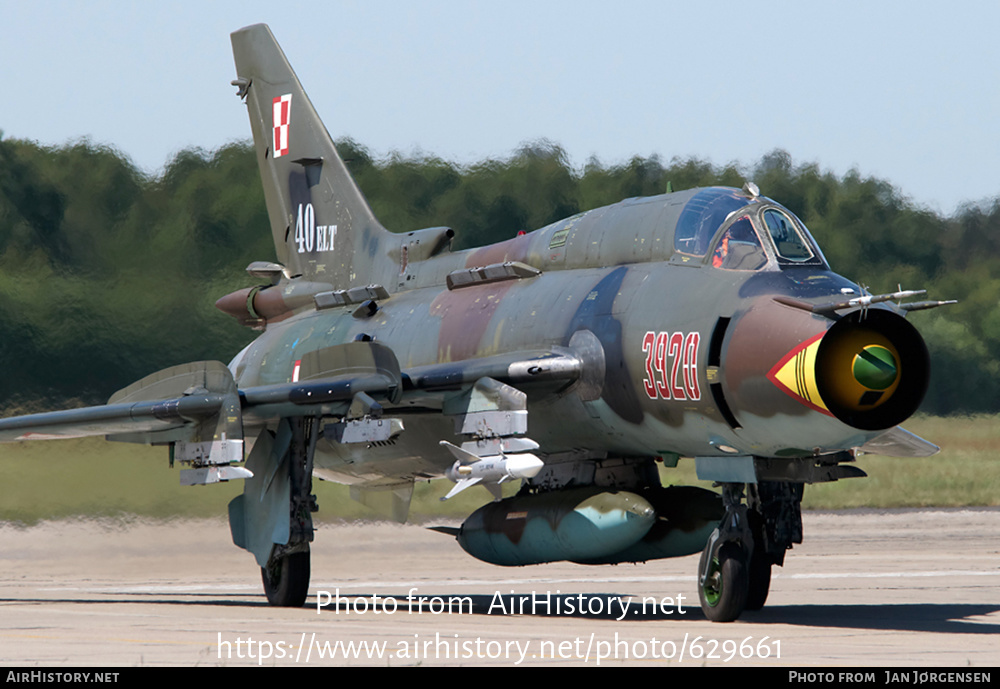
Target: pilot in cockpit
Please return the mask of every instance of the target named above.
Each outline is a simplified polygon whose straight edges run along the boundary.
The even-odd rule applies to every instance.
[[[758,236],[749,217],[745,215],[732,223],[720,239],[713,254],[712,263],[713,267],[734,270],[757,270],[766,264],[767,259]]]

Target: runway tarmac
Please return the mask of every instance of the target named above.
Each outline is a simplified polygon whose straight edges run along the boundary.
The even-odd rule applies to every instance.
[[[0,663],[6,666],[271,665],[490,665],[843,666],[1000,666],[1000,509],[955,509],[805,513],[805,542],[788,553],[784,568],[776,568],[766,608],[730,624],[707,623],[699,609],[695,584],[697,556],[614,567],[590,567],[563,563],[521,568],[500,568],[473,560],[451,538],[418,526],[389,524],[322,525],[313,546],[311,595],[303,609],[275,609],[266,605],[253,557],[233,546],[224,521],[188,521],[157,524],[60,521],[29,528],[0,527]],[[329,593],[331,604],[317,612],[317,600]]]

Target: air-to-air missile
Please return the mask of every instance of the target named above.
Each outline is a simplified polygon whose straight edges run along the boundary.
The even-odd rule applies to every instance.
[[[499,453],[481,455],[443,440],[439,443],[445,447],[456,457],[456,461],[445,473],[447,478],[457,484],[442,500],[446,500],[469,487],[482,482],[499,501],[502,497],[498,486],[505,481],[515,479],[529,479],[537,475],[545,464],[539,458],[527,451],[539,448],[536,442],[521,438],[509,438],[503,446],[497,442]],[[475,443],[471,443],[472,448],[478,449]],[[516,443],[516,447],[510,447]]]
[[[477,558],[505,566],[565,560],[587,564],[638,562],[701,552],[698,589],[703,611],[712,620],[730,620],[765,603],[772,569],[802,537],[800,507],[804,485],[865,475],[853,464],[859,451],[911,456],[932,454],[937,448],[898,427],[920,404],[929,378],[928,350],[906,315],[947,302],[905,302],[916,290],[875,295],[832,271],[801,219],[753,186],[685,190],[589,210],[489,246],[452,252],[453,230],[444,226],[392,234],[375,218],[268,27],[257,24],[232,33],[237,94],[248,110],[278,262],[257,261],[247,269],[256,284],[219,299],[217,306],[261,334],[229,363],[197,362],[159,371],[115,394],[107,405],[0,420],[0,441],[102,434],[112,440],[169,445],[187,484],[248,477],[229,510],[233,541],[254,554],[271,604],[299,607],[308,594],[314,477],[346,483],[362,502],[372,490],[392,493],[394,517],[405,520],[415,481],[447,477],[456,483],[446,498],[478,482],[498,498],[473,513],[456,532],[461,546]],[[659,469],[675,467],[681,457],[693,458],[698,475],[722,490],[661,486]],[[500,485],[521,479],[518,495],[501,499]]]

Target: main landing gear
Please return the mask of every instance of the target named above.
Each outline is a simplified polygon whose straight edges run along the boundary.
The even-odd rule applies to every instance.
[[[291,438],[287,454],[289,483],[289,535],[287,544],[274,544],[266,564],[260,568],[265,593],[270,604],[281,607],[302,607],[307,597],[311,572],[310,559],[310,546],[314,533],[312,515],[317,509],[315,497],[312,493],[312,478],[313,460],[319,425],[318,420],[306,417],[289,419]]]
[[[744,484],[722,483],[725,515],[710,537],[700,559],[698,581],[699,597],[704,614],[710,621],[727,622],[737,619],[744,610],[756,611],[762,608],[768,597],[772,565],[783,565],[785,551],[803,539],[800,508],[804,485],[785,482],[761,482],[747,485],[747,503],[743,504]]]
[[[310,577],[310,552],[306,550],[270,560],[267,566],[261,568],[262,581],[268,601],[272,605],[282,607],[303,607],[307,596]]]

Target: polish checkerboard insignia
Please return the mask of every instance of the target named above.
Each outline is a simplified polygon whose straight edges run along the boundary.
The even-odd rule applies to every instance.
[[[274,98],[272,106],[273,122],[273,156],[276,158],[289,153],[289,129],[291,94],[287,94],[282,96]]]

